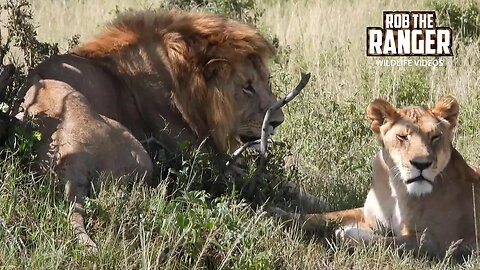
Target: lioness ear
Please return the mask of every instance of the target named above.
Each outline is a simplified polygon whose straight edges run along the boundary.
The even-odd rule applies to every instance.
[[[377,99],[370,103],[367,109],[367,114],[369,118],[372,122],[371,123],[371,128],[373,132],[378,134],[380,131],[380,127],[388,121],[395,122],[400,116],[396,110],[391,104],[386,101],[382,99]]]
[[[210,81],[213,79],[218,78],[222,78],[226,79],[230,77],[232,70],[231,64],[225,59],[210,59],[205,65],[203,69],[203,73],[205,77],[206,81]]]
[[[450,96],[442,96],[438,101],[435,106],[432,110],[432,112],[435,116],[440,117],[444,119],[449,122],[452,128],[456,126],[458,121],[459,107],[459,105],[457,101],[454,97]]]

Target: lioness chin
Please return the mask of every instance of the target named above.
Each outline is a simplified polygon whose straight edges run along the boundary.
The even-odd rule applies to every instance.
[[[382,147],[373,160],[373,181],[363,208],[353,209],[314,215],[304,215],[288,213],[278,208],[271,209],[273,213],[280,216],[289,222],[298,222],[307,230],[322,230],[326,224],[332,221],[342,224],[336,231],[336,237],[343,239],[348,239],[354,243],[383,241],[390,245],[437,257],[444,257],[448,251],[458,260],[464,259],[476,246],[476,224],[475,215],[480,209],[480,195],[479,175],[465,161],[452,144],[459,112],[459,105],[453,97],[443,96],[432,109],[421,106],[397,109],[384,100],[378,99],[372,102],[367,109],[368,116],[371,121],[371,128]],[[378,231],[390,230],[394,236],[385,236]]]

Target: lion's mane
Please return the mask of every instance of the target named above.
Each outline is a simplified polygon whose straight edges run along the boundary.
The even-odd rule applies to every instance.
[[[232,135],[234,127],[234,92],[233,85],[220,76],[224,74],[220,69],[210,78],[205,75],[205,67],[209,62],[219,60],[228,62],[234,73],[243,58],[255,56],[264,64],[267,58],[272,57],[274,50],[270,43],[260,35],[256,28],[248,24],[231,20],[223,16],[199,13],[186,13],[178,11],[168,12],[146,12],[121,16],[106,27],[102,33],[72,51],[75,54],[91,59],[102,59],[102,62],[112,63],[109,68],[125,81],[131,91],[139,91],[146,88],[157,88],[160,92],[166,87],[157,85],[162,81],[159,76],[171,76],[173,87],[171,94],[172,105],[176,107],[190,127],[201,137],[211,137],[219,152],[230,152],[234,139]],[[166,68],[157,68],[158,61],[167,62]],[[138,74],[142,74],[140,81]]]

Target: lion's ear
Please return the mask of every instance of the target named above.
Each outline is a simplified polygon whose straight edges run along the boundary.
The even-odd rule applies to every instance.
[[[454,97],[450,96],[442,96],[438,101],[435,106],[432,110],[432,112],[435,116],[440,117],[448,121],[450,124],[452,128],[456,126],[458,121],[459,107],[459,105],[457,101]]]
[[[371,123],[371,128],[373,132],[378,134],[380,131],[380,127],[387,122],[393,122],[397,120],[400,116],[396,110],[391,104],[386,101],[382,99],[377,99],[370,103],[367,109],[367,114],[369,118],[372,122]]]
[[[203,73],[205,77],[206,81],[210,81],[215,78],[222,78],[226,79],[229,78],[232,72],[232,67],[229,61],[228,61],[224,59],[210,59],[205,65],[203,69]]]

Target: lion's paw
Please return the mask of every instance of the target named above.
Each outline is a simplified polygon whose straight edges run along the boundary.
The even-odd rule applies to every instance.
[[[351,224],[352,225],[347,225],[340,228],[335,231],[335,234],[336,238],[344,241],[347,240],[353,240],[356,242],[362,242],[367,240],[371,238],[373,234],[369,231],[358,227],[357,225]]]

